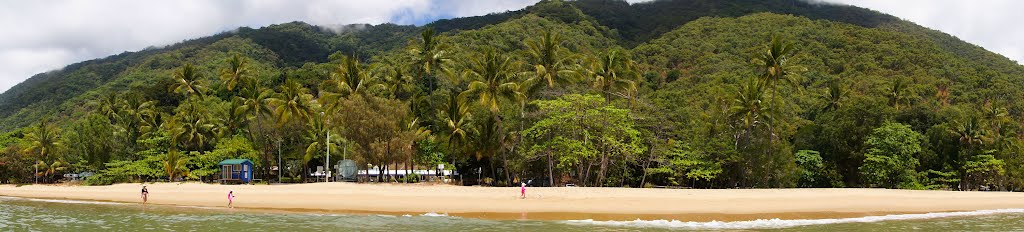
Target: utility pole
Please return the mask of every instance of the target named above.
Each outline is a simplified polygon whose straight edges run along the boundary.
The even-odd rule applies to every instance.
[[[332,171],[331,166],[332,168],[330,161],[330,132],[328,128],[327,132],[326,143],[325,142],[327,149],[326,166],[328,166],[326,173],[327,174],[325,178],[326,182],[330,182],[331,172]]]
[[[330,172],[331,168],[330,161],[330,132],[328,128],[327,127],[327,123],[329,119],[326,119],[325,114],[325,112],[321,111],[321,119],[326,121],[322,124],[322,125],[326,132],[326,137],[324,145],[326,146],[327,150],[326,160],[324,165],[325,169],[324,175],[325,181],[326,182],[330,182]]]

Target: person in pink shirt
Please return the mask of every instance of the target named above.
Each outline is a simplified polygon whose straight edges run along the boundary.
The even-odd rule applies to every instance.
[[[227,197],[229,201],[228,207],[231,208],[233,208],[233,199],[235,196],[233,195],[233,191],[229,191],[229,193]]]
[[[526,183],[522,183],[521,186],[521,199],[525,199],[526,195],[525,196],[526,187]]]

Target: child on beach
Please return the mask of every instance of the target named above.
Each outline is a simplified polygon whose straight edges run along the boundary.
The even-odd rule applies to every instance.
[[[143,186],[142,190],[141,191],[142,204],[145,205],[148,199],[148,191],[146,187],[147,186]]]
[[[526,187],[526,183],[522,183],[521,186],[521,199],[525,199],[526,195],[525,196]]]
[[[229,191],[229,193],[227,197],[228,197],[229,202],[228,206],[229,208],[233,208],[233,199],[235,196],[233,195],[233,191]]]

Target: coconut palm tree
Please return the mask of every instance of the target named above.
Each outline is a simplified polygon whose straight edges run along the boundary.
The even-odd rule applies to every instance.
[[[326,116],[316,116],[308,118],[306,129],[303,134],[306,142],[305,147],[305,152],[302,160],[304,168],[309,169],[309,162],[320,155],[325,155],[326,150],[329,149],[336,151],[340,151],[337,145],[342,137],[337,135],[337,133],[328,140],[327,133],[332,133],[333,128],[326,122]],[[324,167],[329,167],[331,164],[325,164]]]
[[[408,100],[413,94],[417,90],[414,85],[413,81],[413,76],[408,75],[402,68],[394,67],[389,68],[385,68],[386,71],[384,83],[389,91],[390,95],[389,97],[393,99]]]
[[[459,98],[466,99],[477,99],[480,105],[490,110],[494,117],[498,117],[498,113],[500,109],[499,99],[504,99],[515,102],[521,102],[525,97],[523,93],[519,92],[520,86],[514,80],[515,75],[513,63],[510,58],[498,54],[492,49],[486,49],[483,53],[475,57],[470,62],[469,69],[463,74],[466,78],[473,81],[469,83],[468,89],[460,94]]]
[[[636,77],[636,73],[633,62],[629,58],[622,55],[616,50],[612,50],[599,56],[598,58],[591,58],[591,64],[587,72],[593,83],[593,88],[599,91],[605,97],[606,103],[611,103],[611,95],[621,95],[620,91],[637,88],[635,82],[633,81]]]
[[[737,122],[742,129],[740,134],[736,135],[736,146],[739,147],[741,141],[745,141],[748,146],[755,127],[764,125],[770,127],[770,118],[768,115],[770,110],[764,102],[764,84],[756,78],[748,78],[745,85],[740,86],[733,99],[733,103],[728,112],[729,117]]]
[[[39,159],[33,166],[37,171],[35,174],[36,177],[40,177],[47,182],[52,181],[53,176],[62,172],[68,169],[69,163],[63,159],[59,159],[49,164]]]
[[[111,92],[97,100],[94,104],[98,105],[98,109],[101,114],[107,117],[110,121],[115,122],[119,120],[120,113],[121,109],[121,99],[119,95],[115,92]]]
[[[841,87],[839,80],[835,80],[830,83],[829,87],[826,91],[825,96],[826,104],[822,111],[832,111],[836,110],[841,107],[842,100],[846,97],[847,91]]]
[[[270,102],[275,93],[270,89],[262,87],[258,81],[245,82],[245,87],[242,88],[240,96],[243,104],[245,107],[246,112],[251,113],[252,117],[248,119],[250,122],[254,120],[258,122],[261,121],[261,116],[265,115],[269,115],[273,113],[272,107],[270,107]]]
[[[636,85],[634,81],[637,76],[635,69],[635,64],[627,56],[620,54],[617,50],[613,50],[600,55],[598,58],[591,58],[591,64],[587,73],[593,83],[593,88],[601,93],[605,99],[605,104],[611,104],[611,97],[615,95],[630,98],[634,96],[636,92]],[[598,172],[598,183],[603,183],[606,174],[609,158],[609,154],[606,149],[608,147],[602,144],[601,149],[600,168]],[[634,103],[631,100],[630,104]]]
[[[449,150],[453,152],[453,158],[457,149],[452,145],[456,145],[463,143],[466,139],[469,123],[469,119],[472,117],[467,106],[462,103],[457,94],[453,93],[448,93],[448,100],[443,114],[444,114],[447,126],[447,132],[449,135],[448,142],[447,140]]]
[[[174,84],[172,86],[172,92],[184,94],[186,97],[195,96],[203,97],[207,89],[205,81],[201,74],[191,63],[187,63],[181,68],[173,73]]]
[[[796,54],[797,50],[794,44],[788,41],[784,41],[777,36],[773,36],[770,43],[765,49],[754,61],[760,70],[764,82],[771,86],[772,90],[772,108],[775,108],[775,101],[777,93],[777,87],[779,82],[786,82],[793,85],[798,84],[799,73],[807,70],[790,62],[792,57]]]
[[[339,64],[332,69],[330,79],[322,83],[321,89],[324,89],[330,92],[336,93],[346,97],[352,94],[364,94],[376,81],[376,77],[363,66],[356,58],[348,56],[342,56]]]
[[[32,130],[25,135],[24,140],[29,142],[29,146],[23,152],[38,154],[39,159],[44,160],[48,160],[49,156],[61,146],[59,135],[60,133],[58,129],[51,125],[48,118],[44,117]]]
[[[755,65],[760,69],[761,77],[766,84],[771,86],[772,92],[770,110],[777,110],[782,109],[776,106],[776,95],[779,93],[777,87],[779,82],[783,81],[795,86],[798,84],[799,73],[807,70],[790,62],[791,58],[796,54],[797,50],[794,44],[788,41],[784,41],[777,36],[773,36],[770,43],[765,49],[754,61]],[[775,137],[774,126],[769,124],[769,136],[771,143],[774,143]],[[771,113],[766,116],[770,117],[777,114]],[[769,149],[770,155],[773,149]]]
[[[248,64],[248,60],[244,58],[239,54],[235,54],[227,61],[228,67],[223,68],[220,73],[220,79],[225,83],[228,90],[233,91],[236,86],[247,78],[249,73]]]
[[[498,116],[491,117],[483,116],[470,131],[471,132],[470,137],[473,157],[478,162],[487,158],[490,167],[491,177],[497,177],[496,169],[494,167],[495,160],[494,159],[505,145],[504,134],[501,127],[501,123]]]
[[[309,90],[293,80],[288,80],[282,88],[280,93],[275,97],[270,99],[270,101],[275,107],[274,114],[277,116],[279,125],[287,122],[293,118],[296,118],[301,121],[309,118],[309,115],[312,111],[313,96],[309,94]]]
[[[197,106],[199,103],[194,100],[187,102],[183,112],[179,112],[173,116],[172,122],[164,124],[171,133],[173,142],[180,145],[188,151],[200,151],[208,146],[214,138],[214,130],[217,126],[208,119],[207,113],[202,106]]]
[[[427,28],[421,32],[420,40],[418,41],[418,46],[409,50],[409,53],[413,55],[416,77],[427,80],[428,92],[436,88],[436,81],[427,77],[435,71],[445,69],[445,64],[450,61],[449,54],[444,43],[441,43],[442,38],[431,28]]]
[[[546,86],[549,88],[555,87],[556,84],[565,84],[569,82],[575,77],[579,75],[574,63],[575,56],[569,54],[569,50],[561,46],[562,42],[562,37],[551,29],[549,27],[540,38],[528,40],[526,42],[528,54],[528,59],[534,70],[533,82],[543,82],[547,84],[538,84],[535,86]]]
[[[906,98],[906,92],[908,87],[906,81],[900,77],[896,77],[891,84],[888,89],[888,93],[890,100],[892,103],[894,108],[898,111],[900,110],[900,102]]]
[[[236,97],[229,102],[223,103],[219,105],[213,116],[214,121],[222,127],[216,128],[217,137],[222,138],[230,136],[237,132],[245,130],[244,126],[249,115],[249,109],[247,105],[245,105],[244,98]]]
[[[187,162],[188,162],[187,157],[185,157],[178,151],[172,148],[168,153],[164,162],[164,167],[165,171],[168,176],[168,180],[173,182],[178,177],[183,177],[189,175],[189,170],[186,166]]]
[[[973,117],[973,116],[966,120],[957,120],[953,122],[952,132],[958,139],[962,147],[960,152],[958,155],[957,163],[961,166],[958,171],[962,179],[966,177],[967,173],[963,166],[977,153],[979,146],[985,144],[988,139],[987,132],[984,128],[978,117]],[[961,189],[967,188],[969,186],[960,185]]]

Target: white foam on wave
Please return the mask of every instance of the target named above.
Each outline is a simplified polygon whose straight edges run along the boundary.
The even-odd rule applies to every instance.
[[[420,215],[420,216],[431,217],[451,217],[446,213],[442,213],[428,212],[430,213],[425,213]]]
[[[826,219],[795,219],[791,220],[775,219],[760,219],[749,221],[742,221],[724,222],[718,221],[702,222],[698,222],[671,220],[647,220],[621,221],[596,221],[591,219],[583,220],[572,220],[564,221],[565,223],[579,225],[591,225],[608,226],[668,228],[707,230],[728,229],[774,229],[827,224],[854,223],[868,223],[885,221],[904,220],[914,220],[953,217],[978,216],[984,215],[1014,213],[1024,213],[1024,208],[984,210],[957,212],[926,213],[918,214],[903,214],[879,216],[870,216],[854,218]]]
[[[81,204],[107,205],[126,205],[126,203],[111,202],[97,201],[72,200],[52,199],[47,199],[25,198],[21,198],[24,200],[40,202],[57,203]]]

